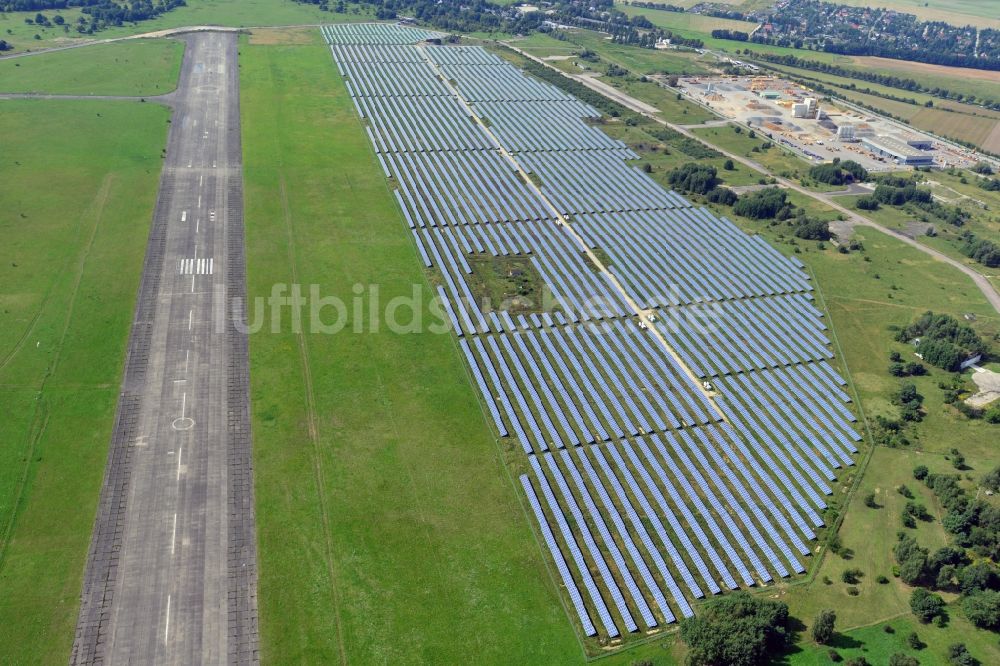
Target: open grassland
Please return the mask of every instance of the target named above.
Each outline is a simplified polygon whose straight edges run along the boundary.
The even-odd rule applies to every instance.
[[[511,44],[539,58],[559,58],[580,53],[580,47],[572,41],[557,39],[545,33],[534,33],[530,35],[510,40]]]
[[[0,12],[0,38],[12,45],[14,52],[61,46],[92,37],[80,35],[73,27],[82,15],[80,8],[67,8],[57,11],[43,11],[42,13],[51,19],[58,15],[63,17],[65,22],[64,26],[54,25],[47,27],[25,23],[28,20],[33,20],[38,11]]]
[[[169,112],[159,105],[122,102],[28,100],[0,102],[0,134],[3,138],[4,158],[0,163],[0,231],[4,240],[0,270],[0,399],[7,415],[0,435],[0,663],[67,663],[72,643],[83,571],[107,455],[125,350],[157,186]]]
[[[634,163],[641,168],[648,164],[651,170],[649,174],[665,188],[670,189],[668,178],[671,171],[694,160],[675,145],[665,144],[644,130],[648,125],[630,126],[619,122],[613,124],[609,123],[601,127],[602,131],[624,142],[640,155],[640,159]],[[742,164],[734,163],[732,170],[724,170],[726,158],[720,154],[716,157],[696,159],[697,163],[710,165],[716,168],[719,177],[725,186],[742,186],[756,184],[760,175]]]
[[[357,5],[349,5],[350,13],[323,12],[317,5],[284,0],[186,0],[186,6],[180,7],[151,20],[108,29],[91,35],[82,35],[73,28],[81,14],[79,9],[42,10],[50,19],[58,13],[65,18],[68,30],[59,25],[48,28],[26,24],[24,19],[33,19],[37,11],[0,13],[0,37],[14,45],[15,51],[36,50],[75,43],[87,40],[99,40],[186,26],[213,25],[232,27],[276,26],[370,20],[372,14]],[[40,39],[33,39],[36,33]]]
[[[725,29],[749,33],[757,27],[757,23],[683,12],[671,12],[628,5],[616,2],[615,9],[619,10],[629,16],[644,16],[657,27],[675,30],[709,33],[717,29]]]
[[[750,137],[748,131],[744,129],[738,134],[732,126],[697,128],[691,130],[695,135],[723,149],[753,160],[776,174],[791,177],[798,177],[807,173],[810,165],[799,157],[785,150],[757,133],[754,138]],[[771,143],[771,147],[764,149],[764,143]]]
[[[796,652],[779,662],[797,666],[827,666],[832,663],[828,655],[831,647],[835,648],[845,660],[863,656],[872,664],[888,664],[892,654],[902,653],[917,658],[922,666],[945,666],[949,663],[947,653],[948,647],[955,642],[964,642],[973,656],[979,659],[981,664],[996,664],[1000,659],[1000,652],[997,648],[996,634],[975,628],[962,616],[961,611],[953,605],[948,608],[950,619],[947,629],[921,623],[911,614],[836,635],[830,646],[819,646],[807,639]],[[907,643],[907,636],[914,631],[926,646],[919,650],[913,650]]]
[[[588,49],[598,54],[605,64],[613,63],[625,68],[637,75],[661,73],[666,74],[695,74],[704,73],[708,71],[700,61],[698,53],[685,51],[669,51],[639,48],[634,46],[615,43],[605,34],[587,30],[575,30],[567,33],[568,40],[581,49]],[[600,67],[602,63],[588,63]]]
[[[868,0],[837,0],[842,4],[863,7],[872,7],[876,6],[916,15],[923,20],[932,21],[941,21],[958,26],[973,25],[982,28],[1000,29],[1000,20],[995,3],[990,0],[879,0],[873,3]]]
[[[24,58],[0,60],[0,92],[27,93],[47,93],[85,95],[114,95],[149,96],[167,93],[175,89],[184,47],[183,42],[167,39],[122,42],[94,45],[81,50],[60,51]]]
[[[353,318],[339,335],[294,334],[287,324],[280,332],[251,335],[252,394],[260,574],[259,601],[264,662],[441,663],[570,663],[584,656],[504,464],[451,336],[422,332],[406,335],[388,331],[352,333]],[[408,231],[326,47],[318,46],[257,46],[241,44],[249,294],[267,296],[273,283],[319,284],[324,296],[339,296],[350,305],[355,284],[377,284],[383,302],[421,287],[419,312],[429,322],[427,281]]]

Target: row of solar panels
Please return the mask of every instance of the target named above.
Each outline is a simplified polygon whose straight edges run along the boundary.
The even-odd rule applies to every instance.
[[[668,342],[684,360],[686,365],[700,377],[724,375],[742,371],[784,366],[794,363],[833,358],[828,348],[830,341],[822,332],[825,327],[820,318],[820,314],[802,294],[789,295],[756,299],[751,302],[736,299],[696,306],[686,306],[662,310],[657,325]]]
[[[506,140],[511,150],[573,150],[622,149],[624,145],[580,121],[583,117],[598,117],[598,111],[570,97],[555,87],[520,76],[516,69],[508,65],[494,66],[459,66],[455,72],[460,78],[456,83],[460,86],[477,77],[493,79],[502,73],[504,81],[514,86],[505,97],[495,87],[496,96],[480,103],[467,98],[479,116],[487,119]],[[468,112],[462,105],[448,104],[446,100],[426,100],[422,97],[450,97],[452,92],[432,65],[435,54],[450,51],[445,48],[391,47],[391,59],[384,62],[359,60],[350,47],[336,46],[333,50],[341,74],[347,77],[347,87],[362,115],[381,117],[385,109],[397,111],[402,117],[386,116],[391,120],[404,122],[411,118],[421,118],[420,112],[433,108],[438,114],[428,117],[427,121],[459,122]],[[436,133],[429,133],[430,145],[415,144],[392,136],[394,131],[405,133],[405,127],[398,128],[391,122],[378,130],[386,135],[384,142],[388,150],[419,150],[456,149],[453,144],[435,145]],[[524,97],[523,85],[530,87],[537,101],[513,114],[506,104]],[[472,140],[464,147],[471,149],[484,147]],[[405,59],[400,57],[400,48],[411,48]],[[553,115],[561,115],[564,122],[551,123]],[[554,105],[545,100],[557,100]]]
[[[807,503],[797,505],[790,497],[802,498],[800,489],[780,470],[766,466],[770,456],[748,448],[728,423],[663,435],[529,456],[533,473],[520,478],[558,572],[587,635],[598,634],[597,621],[609,637],[652,627],[694,614],[689,601],[729,589],[764,583],[805,570],[801,559],[811,552],[806,543],[823,522]]]
[[[524,271],[533,270],[548,291],[531,295],[530,310],[557,308],[571,322],[633,315],[633,310],[603,272],[597,272],[577,240],[563,225],[520,222],[414,229],[415,240],[426,267],[436,266],[446,275],[447,291],[463,321],[459,334],[495,331],[488,309],[501,307],[499,303],[481,303],[473,293],[474,272],[470,260],[474,257],[524,256]],[[697,375],[719,374],[719,370],[734,371],[829,357],[819,312],[809,302],[805,293],[781,300],[739,300],[748,296],[742,289],[754,296],[781,296],[780,286],[768,282],[766,266],[755,272],[745,269],[746,283],[739,283],[741,266],[733,266],[730,283],[717,281],[723,289],[708,295],[729,297],[717,313],[713,308],[677,308],[661,311],[667,338],[677,341],[676,348]],[[643,276],[644,290],[628,290],[638,302],[655,307],[689,304],[706,293],[690,283],[669,283],[667,277],[651,271]],[[611,260],[610,272],[627,280],[633,256],[605,254]],[[671,275],[683,275],[684,267],[704,260],[705,256],[678,255],[676,265],[670,267]],[[747,355],[760,346],[771,347],[775,351],[756,360]],[[808,283],[786,280],[786,287],[809,287]],[[746,325],[728,331],[721,328],[741,321],[747,321]],[[737,340],[751,340],[751,346],[732,345],[734,335]],[[416,226],[404,201],[403,209],[411,226]],[[788,325],[788,320],[799,322],[801,331]],[[772,338],[755,339],[761,331]],[[650,291],[658,287],[663,291],[658,294]],[[401,200],[410,196],[404,189]]]
[[[633,311],[620,292],[611,284],[607,274],[598,272],[591,268],[570,235],[562,227],[550,224],[522,225],[531,228],[529,239],[535,238],[539,250],[526,258],[528,264],[521,268],[501,267],[503,271],[519,271],[523,274],[535,273],[539,282],[536,290],[525,295],[510,295],[506,303],[480,301],[472,290],[472,283],[476,277],[461,244],[456,228],[442,228],[433,233],[421,229],[417,236],[418,247],[423,253],[425,264],[438,266],[444,271],[446,284],[463,324],[456,330],[459,335],[503,330],[502,325],[494,322],[493,312],[520,309],[557,315],[572,323],[614,317],[631,316]],[[480,225],[482,229],[501,228],[505,225]],[[482,270],[492,272],[497,270],[486,263]]]
[[[707,209],[685,209],[574,216],[575,228],[591,248],[602,248],[612,259],[612,269],[627,285],[639,303],[648,308],[676,304],[811,291],[811,286],[804,271],[757,236],[747,235],[728,219],[716,217]]]
[[[414,216],[413,226],[440,226],[554,218],[555,214],[528,184],[523,181],[504,158],[496,152],[410,153],[379,155],[389,173],[395,176]]]
[[[444,34],[422,28],[386,23],[346,23],[322,26],[321,31],[328,44],[389,44],[394,45],[415,43],[429,39],[440,38]]]
[[[502,415],[496,422],[498,429],[514,433],[527,453],[675,429],[719,420],[720,415],[678,364],[630,321],[619,321],[475,337],[461,346],[477,380],[484,384],[486,402],[501,405],[490,412]]]

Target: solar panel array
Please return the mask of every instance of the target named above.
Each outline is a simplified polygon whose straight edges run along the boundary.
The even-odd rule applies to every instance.
[[[604,639],[658,628],[693,613],[693,600],[803,572],[837,469],[850,464],[859,439],[843,380],[830,365],[830,342],[802,265],[705,208],[697,208],[627,163],[637,155],[596,127],[597,110],[480,48],[415,44],[428,37],[409,27],[342,25],[323,29],[337,64],[428,270],[498,434],[524,450],[530,471],[519,478],[545,543],[584,634]],[[494,307],[477,291],[481,272],[493,261],[515,260],[539,277],[546,302],[515,310]],[[638,325],[636,308],[653,315],[653,330]]]

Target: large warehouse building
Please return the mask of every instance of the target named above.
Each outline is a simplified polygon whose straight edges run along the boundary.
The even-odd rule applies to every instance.
[[[868,149],[878,155],[889,158],[902,165],[915,166],[928,166],[933,165],[933,155],[920,150],[903,141],[890,137],[861,137],[861,143]]]

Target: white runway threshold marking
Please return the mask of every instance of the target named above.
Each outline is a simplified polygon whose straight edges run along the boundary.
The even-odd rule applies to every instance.
[[[186,211],[182,211],[181,216],[181,222],[185,222],[186,221],[187,213]]]
[[[178,260],[178,273],[181,275],[210,275],[214,274],[214,258],[209,257],[205,258],[191,258]]]

